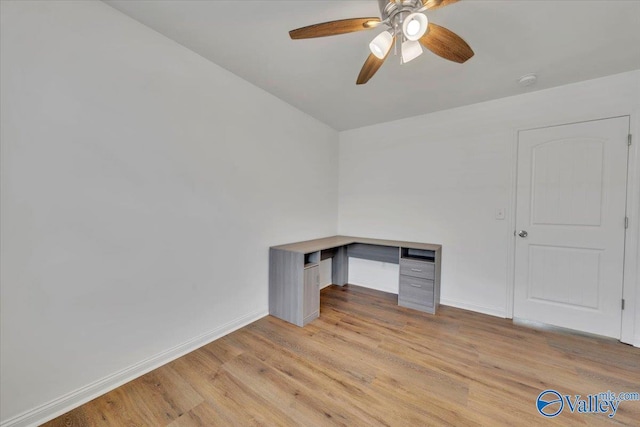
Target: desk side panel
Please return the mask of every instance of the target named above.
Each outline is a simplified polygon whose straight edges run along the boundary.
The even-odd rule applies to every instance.
[[[295,252],[270,248],[269,267],[269,313],[274,316],[302,327],[302,315],[303,271],[304,263],[304,254]]]
[[[435,252],[435,269],[434,292],[434,310],[436,310],[440,303],[441,276],[441,267],[442,249],[440,246]]]

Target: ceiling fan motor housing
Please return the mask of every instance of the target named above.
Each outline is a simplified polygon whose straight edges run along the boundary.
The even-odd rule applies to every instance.
[[[403,15],[413,12],[423,7],[423,2],[420,0],[378,0],[381,16],[382,21],[389,19],[392,24],[398,14]],[[407,12],[404,14],[399,12]]]
[[[378,0],[382,21],[392,28],[395,34],[403,34],[403,24],[406,18],[411,14],[421,9],[423,6],[422,0]]]

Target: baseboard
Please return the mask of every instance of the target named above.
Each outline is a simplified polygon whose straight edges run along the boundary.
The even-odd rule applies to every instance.
[[[6,420],[0,422],[0,427],[14,427],[35,426],[43,423],[67,412],[136,378],[236,330],[268,315],[268,310],[258,310],[227,323],[217,328],[135,364],[37,407]]]
[[[487,307],[453,300],[447,299],[441,299],[440,304],[454,307],[467,310],[481,313],[497,317],[504,318],[508,317],[506,313],[505,309],[496,308],[492,307]]]
[[[640,336],[636,335],[638,336],[635,336],[635,340],[634,341],[633,346],[636,347],[640,348]]]
[[[372,285],[369,283],[359,283],[355,281],[350,281],[347,283],[354,285],[369,289],[371,289],[387,293],[396,294],[397,296],[398,292],[398,286],[380,286]]]

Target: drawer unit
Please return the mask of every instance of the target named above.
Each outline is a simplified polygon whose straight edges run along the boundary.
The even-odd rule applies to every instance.
[[[402,248],[399,263],[399,282],[398,305],[434,314],[439,303],[439,251],[431,258],[418,252],[418,257],[411,255],[408,250]]]
[[[434,280],[435,278],[435,264],[433,263],[408,259],[401,258],[399,263],[400,269],[400,275],[416,277],[425,279]]]

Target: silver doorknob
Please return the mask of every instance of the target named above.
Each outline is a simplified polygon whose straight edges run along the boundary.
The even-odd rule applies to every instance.
[[[526,238],[528,236],[528,232],[526,230],[522,230],[518,232],[518,236],[520,236],[522,238]]]

